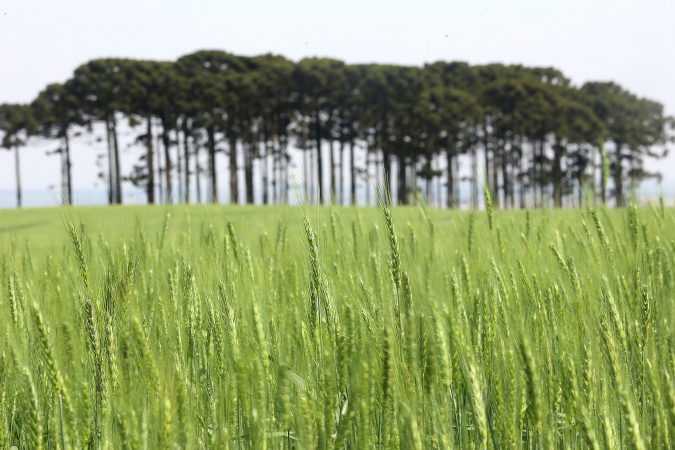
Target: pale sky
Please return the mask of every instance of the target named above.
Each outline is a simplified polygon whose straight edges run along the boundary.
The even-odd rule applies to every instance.
[[[246,56],[272,52],[296,61],[307,56],[334,57],[349,63],[390,63],[416,65],[441,60],[482,64],[491,62],[557,67],[578,85],[586,81],[615,81],[634,93],[664,103],[667,114],[675,115],[675,1],[511,0],[432,1],[368,0],[312,1],[308,0],[188,1],[164,0],[63,0],[47,2],[43,0],[0,0],[0,102],[29,102],[49,83],[66,81],[78,65],[98,57],[121,57],[171,60],[200,49],[219,49]],[[59,183],[58,156],[45,157],[45,149],[54,149],[57,144],[39,142],[22,152],[22,179],[25,190],[44,190]],[[94,188],[93,147],[102,150],[102,144],[89,144],[90,138],[82,137],[74,141],[73,187],[81,191]],[[0,204],[13,204],[14,174],[14,155],[0,149]],[[660,170],[664,176],[664,193],[671,198],[675,192],[675,153],[647,167]],[[123,154],[125,168],[137,159],[132,153]]]

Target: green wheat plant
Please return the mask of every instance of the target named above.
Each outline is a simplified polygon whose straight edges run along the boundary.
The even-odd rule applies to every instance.
[[[143,448],[322,449],[671,448],[675,439],[675,231],[675,211],[661,204],[654,210],[631,205],[625,209],[495,211],[486,189],[486,211],[438,211],[425,206],[394,208],[384,197],[375,209],[287,207],[247,208],[208,206],[175,206],[169,211],[141,207],[44,210],[40,227],[0,235],[0,449]],[[30,222],[31,210],[2,213],[8,224]]]

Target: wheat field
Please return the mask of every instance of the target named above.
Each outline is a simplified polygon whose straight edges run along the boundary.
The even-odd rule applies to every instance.
[[[2,212],[0,235],[0,448],[92,448],[376,449],[479,448],[673,448],[675,434],[675,211],[656,204],[646,208],[455,212],[383,206],[379,209],[262,207],[72,208]]]

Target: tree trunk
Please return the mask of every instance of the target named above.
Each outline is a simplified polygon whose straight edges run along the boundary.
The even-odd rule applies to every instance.
[[[311,162],[310,154],[308,149],[306,148],[306,144],[304,141],[303,144],[305,147],[303,152],[304,164],[303,176],[305,197],[305,201],[309,203],[310,197]]]
[[[303,155],[303,176],[305,199],[306,202],[309,202],[310,196],[311,163],[311,160],[308,147],[308,134],[307,125],[303,117],[302,128],[302,142],[301,147]]]
[[[276,178],[277,171],[276,164],[276,154],[274,142],[270,136],[266,143],[266,147],[265,168],[267,181],[266,186],[266,204],[270,205],[275,204],[276,190],[277,185]]]
[[[337,197],[336,168],[336,162],[334,154],[334,141],[331,133],[329,133],[329,141],[330,163],[331,191],[329,197],[329,199],[332,204],[336,203]]]
[[[623,182],[623,173],[621,152],[623,145],[622,143],[616,143],[615,156],[615,160],[612,169],[613,169],[614,187],[615,193],[616,207],[624,207]]]
[[[237,145],[236,147],[237,139],[232,130],[228,131],[229,153],[229,159],[230,181],[230,204],[238,204],[238,181],[237,177],[238,173],[237,160]]]
[[[499,143],[497,142],[493,149],[492,160],[493,167],[492,168],[492,174],[493,178],[492,183],[492,198],[493,206],[496,210],[500,208],[499,187],[499,175],[500,159],[501,157]]]
[[[165,193],[164,186],[164,179],[162,176],[162,156],[160,140],[161,140],[159,136],[157,136],[157,140],[154,144],[156,154],[157,170],[156,176],[159,181],[159,201],[163,204],[165,200],[164,193]]]
[[[507,157],[508,151],[506,147],[506,143],[502,142],[500,147],[502,156],[500,160],[501,165],[502,179],[503,206],[503,210],[508,208],[509,191],[509,186],[510,182],[508,170],[508,159]]]
[[[108,164],[108,175],[107,179],[108,183],[108,199],[109,205],[113,204],[115,197],[113,178],[113,166],[114,162],[113,159],[112,140],[111,135],[110,122],[108,117],[106,117],[105,125],[106,125],[107,148]]]
[[[146,188],[146,192],[148,204],[155,204],[155,199],[154,192],[155,188],[154,183],[154,155],[153,146],[152,123],[152,119],[151,115],[148,115],[147,120],[147,133],[146,137],[147,151],[146,158],[148,174],[148,178]]]
[[[345,171],[344,169],[347,163],[347,155],[345,141],[341,136],[339,151],[339,158],[338,177],[337,184],[338,188],[337,201],[339,205],[344,205],[344,197]]]
[[[606,185],[608,180],[606,178],[605,168],[606,160],[606,155],[603,157],[601,153],[600,173],[601,172],[600,176],[601,180],[600,182],[601,184],[601,198],[603,206],[606,205]]]
[[[366,173],[365,191],[366,195],[366,206],[371,206],[372,200],[371,198],[374,192],[370,178],[370,169],[373,164],[373,160],[375,159],[375,149],[366,149],[365,165]]]
[[[545,138],[541,138],[539,142],[538,157],[538,168],[539,166],[537,183],[539,192],[539,202],[538,207],[543,208],[545,200],[545,192],[544,185],[545,187],[544,166],[544,160],[546,147]]]
[[[406,171],[407,167],[404,157],[397,157],[398,167],[398,205],[408,205],[408,192],[406,182]]]
[[[303,179],[304,187],[305,201],[309,203],[310,197],[310,189],[311,169],[310,171],[311,160],[309,151],[306,147],[303,152]]]
[[[430,177],[425,180],[425,191],[426,195],[425,202],[427,206],[432,206],[434,199],[434,189],[435,185],[434,181],[434,177]],[[411,170],[412,184],[412,191],[415,197],[415,203],[417,200],[417,181],[415,175],[417,168],[414,162]],[[434,160],[432,154],[428,159],[429,168],[433,171],[434,169]],[[421,190],[420,193],[421,196]]]
[[[350,141],[350,189],[351,197],[350,201],[352,206],[356,206],[357,201],[356,200],[356,177],[355,154],[355,148],[354,141],[352,138]]]
[[[594,196],[593,201],[595,201],[597,197],[597,181],[596,177],[597,177],[596,173],[597,169],[597,156],[593,151],[591,158],[591,167],[590,186],[590,190]]]
[[[170,152],[170,140],[168,130],[168,128],[166,123],[163,119],[162,124],[162,141],[164,150],[165,170],[166,199],[166,203],[171,204],[173,200],[172,191],[173,193],[172,180],[172,162]]]
[[[455,203],[454,186],[455,183],[453,169],[453,152],[450,144],[446,150],[447,168],[447,206],[449,209],[455,207]]]
[[[438,209],[443,208],[442,195],[442,182],[440,178],[440,177],[436,180],[435,193],[436,197],[435,199],[434,206],[440,208]],[[437,161],[437,166],[440,166],[440,161]],[[453,180],[454,178],[454,171],[453,173]],[[446,203],[447,205],[447,200]]]
[[[408,166],[409,179],[408,188],[408,196],[409,204],[417,205],[417,200],[416,196],[417,192],[417,173],[418,161],[413,157],[410,162]],[[432,182],[433,185],[433,179]]]
[[[427,205],[432,205],[433,197],[433,180],[432,178],[428,178],[425,183],[426,185],[426,189],[425,187],[426,193],[426,197],[425,201]]]
[[[281,147],[279,138],[276,138],[273,144],[272,151],[272,191],[271,204],[280,204],[280,199],[281,195],[280,191],[281,185]]]
[[[117,134],[115,113],[113,113],[111,121],[112,129],[113,148],[114,152],[115,166],[115,204],[121,204],[122,202],[121,169],[118,141]]]
[[[452,161],[453,181],[454,184],[453,193],[455,205],[455,208],[459,208],[460,203],[461,199],[460,195],[459,174],[459,161],[457,155],[453,157]]]
[[[287,183],[288,179],[287,164],[287,139],[285,136],[282,140],[281,136],[279,139],[280,157],[280,200],[280,204],[287,204],[288,194],[288,188]]]
[[[64,138],[65,166],[66,178],[66,185],[67,183],[66,192],[68,202],[71,206],[73,202],[72,193],[72,174],[70,154],[70,149],[69,138],[67,130],[65,131]]]
[[[246,150],[245,161],[245,170],[246,192],[246,204],[254,204],[253,176],[253,144],[248,144],[248,148]]]
[[[317,196],[319,204],[324,204],[325,196],[323,189],[323,160],[321,148],[322,135],[321,124],[319,115],[319,111],[314,111],[315,123],[314,121],[315,129],[315,136],[317,156],[317,172],[318,196]]]
[[[317,176],[318,178],[317,170],[316,157],[317,152],[316,148],[309,148],[310,164],[310,196],[309,203],[313,205],[316,197],[316,202],[318,205],[318,193],[320,186],[317,182]],[[316,195],[314,194],[316,190]]]
[[[68,204],[67,191],[66,193],[67,187],[67,176],[66,172],[65,151],[64,147],[59,147],[58,151],[60,156],[61,162],[61,174],[60,181],[61,193],[60,198],[61,196],[61,205],[65,205]],[[62,137],[60,145],[65,146],[65,142]]]
[[[268,186],[269,180],[268,159],[268,155],[266,145],[266,138],[265,141],[260,144],[260,149],[261,153],[260,158],[260,175],[261,183],[262,205],[266,205],[268,202]]]
[[[216,171],[215,150],[215,131],[213,125],[209,125],[207,129],[208,139],[209,165],[210,191],[211,203],[218,203],[217,186],[217,175]]]
[[[532,143],[532,153],[533,155],[532,174],[530,182],[530,189],[532,193],[532,207],[536,209],[538,206],[537,194],[538,178],[538,145],[536,139]]]
[[[518,178],[518,172],[520,167],[519,162],[523,154],[522,145],[519,138],[516,136],[516,145],[519,150],[521,156],[516,158],[515,163],[510,163],[509,189],[510,205],[512,209],[515,209],[515,191]],[[515,154],[513,148],[513,141],[511,144],[511,153]]]
[[[492,169],[490,154],[489,138],[487,128],[487,124],[484,122],[483,129],[484,127],[483,138],[485,175],[485,181],[484,179],[485,187],[492,193],[491,180],[491,167]]]
[[[202,169],[199,164],[199,143],[195,142],[195,183],[196,187],[197,203],[200,204],[202,203],[201,184],[201,175]]]
[[[561,164],[563,153],[563,148],[561,144],[557,143],[554,146],[554,156],[552,172],[553,188],[554,206],[559,209],[562,205],[562,197],[563,179],[562,168]]]
[[[184,120],[183,125],[183,134],[184,166],[184,200],[186,204],[190,204],[190,180],[189,147],[188,131],[187,127],[186,120]]]
[[[389,152],[385,152],[382,149],[382,158],[383,160],[381,165],[376,162],[378,171],[378,173],[381,167],[383,171],[383,175],[382,179],[383,181],[385,198],[380,200],[386,202],[392,200],[391,191],[392,191],[391,184],[391,156]],[[379,172],[377,178],[378,182],[381,179]]]
[[[521,178],[520,183],[520,189],[519,193],[520,199],[520,209],[526,209],[525,194],[525,178]],[[524,174],[527,170],[527,158],[521,158],[519,170]],[[525,152],[525,147],[523,144],[523,152]]]
[[[476,146],[472,146],[471,151],[471,163],[472,167],[471,184],[471,196],[472,208],[475,208],[478,202],[478,172],[477,174],[478,168],[477,169],[478,161],[478,157],[477,150]]]
[[[176,153],[176,170],[177,192],[177,203],[181,204],[184,200],[183,168],[184,170],[181,148],[180,130],[179,132],[178,121],[174,125],[175,131]]]
[[[436,181],[436,201],[435,206],[440,209],[440,208],[447,207],[448,202],[446,198],[443,204],[443,182],[440,177]],[[456,192],[453,188],[452,193],[454,202],[455,200],[455,206],[458,202],[457,195],[457,190]],[[450,164],[450,169],[452,169],[452,179],[455,180],[455,168],[453,164]],[[440,169],[440,160],[438,163]]]
[[[20,167],[19,146],[15,144],[15,172],[16,176],[17,196],[17,208],[22,208],[22,197],[21,184]]]
[[[269,204],[272,205],[278,204],[279,170],[279,151],[276,140],[270,142],[268,149],[270,159],[269,163],[270,167],[269,175],[270,179]]]

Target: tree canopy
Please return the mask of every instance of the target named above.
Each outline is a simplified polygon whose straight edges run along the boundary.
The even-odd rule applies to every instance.
[[[496,207],[561,206],[565,198],[583,200],[588,193],[604,200],[603,155],[608,159],[613,199],[618,206],[625,202],[626,189],[653,175],[644,169],[645,159],[663,157],[672,138],[673,122],[657,101],[637,96],[613,82],[588,82],[577,88],[558,69],[494,64],[473,66],[462,62],[435,62],[421,67],[374,64],[351,65],[331,58],[307,58],[295,63],[279,55],[240,56],[215,49],[188,54],[173,62],[107,58],[83,63],[65,83],[48,85],[30,105],[0,105],[0,126],[3,147],[15,149],[18,169],[19,149],[32,134],[59,141],[66,200],[72,201],[70,140],[83,132],[95,132],[103,124],[107,151],[100,177],[106,181],[109,203],[121,203],[123,181],[145,189],[148,203],[191,200],[191,191],[202,201],[201,184],[208,182],[203,200],[218,202],[219,178],[226,175],[230,203],[283,203],[290,193],[286,178],[293,146],[302,151],[305,194],[310,201],[356,204],[358,186],[368,186],[367,174],[379,175],[386,191],[402,205],[411,202],[420,191],[432,202],[455,208],[463,197],[473,204],[478,202],[479,183],[489,187]],[[124,120],[138,133],[134,142],[146,148],[129,173],[122,173],[119,127]],[[229,171],[219,174],[218,154],[226,154]]]

